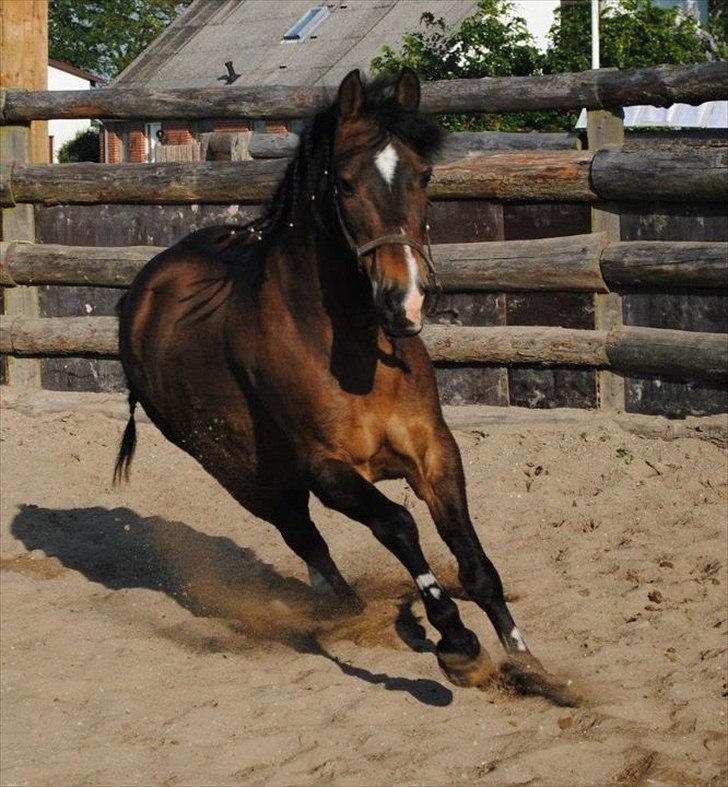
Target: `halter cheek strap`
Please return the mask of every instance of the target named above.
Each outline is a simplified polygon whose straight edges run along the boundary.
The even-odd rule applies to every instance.
[[[362,258],[382,246],[393,244],[408,246],[419,252],[426,262],[428,278],[427,289],[439,291],[440,287],[437,277],[431,247],[429,228],[429,223],[426,216],[425,231],[426,246],[408,235],[400,234],[389,234],[381,236],[358,246],[348,230],[341,211],[338,196],[338,190],[334,189],[334,204],[336,213],[342,232],[347,243],[356,256],[360,272],[363,268]]]

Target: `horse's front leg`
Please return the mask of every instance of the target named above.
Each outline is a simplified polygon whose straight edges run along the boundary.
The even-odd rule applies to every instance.
[[[456,605],[436,579],[421,550],[416,524],[407,509],[391,501],[352,467],[334,457],[318,458],[311,466],[311,488],[324,504],[369,527],[377,539],[398,558],[415,581],[423,601],[428,619],[440,634],[441,639],[437,646],[438,660],[449,678],[458,685],[467,686],[486,685],[494,670],[486,651],[482,650],[475,634],[463,625]]]
[[[502,582],[497,570],[485,552],[471,522],[466,497],[464,474],[459,450],[449,429],[443,425],[436,432],[421,461],[421,473],[409,479],[418,495],[426,501],[438,531],[454,555],[458,564],[460,581],[472,600],[486,612],[499,638],[510,658],[505,672],[516,665],[522,673],[533,673],[533,679],[511,673],[514,683],[521,682],[520,688],[529,693],[545,694],[561,704],[573,704],[574,699],[564,693],[566,686],[555,680],[544,683],[536,675],[547,677],[540,662],[530,653],[523,636],[506,604]]]

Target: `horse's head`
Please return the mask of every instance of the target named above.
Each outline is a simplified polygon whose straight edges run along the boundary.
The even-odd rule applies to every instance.
[[[405,68],[397,80],[391,95],[371,100],[357,70],[347,75],[340,85],[337,104],[338,115],[333,150],[334,197],[337,217],[345,239],[355,253],[363,270],[371,281],[373,298],[384,329],[388,334],[398,336],[414,335],[421,330],[423,305],[429,276],[429,254],[426,189],[432,170],[430,158],[440,144],[441,132],[429,121],[417,115],[420,98],[419,78],[411,69]]]

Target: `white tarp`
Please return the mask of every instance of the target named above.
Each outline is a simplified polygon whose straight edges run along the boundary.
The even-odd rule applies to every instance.
[[[664,108],[645,105],[625,107],[624,112],[624,126],[629,127],[656,127],[660,126],[674,128],[699,128],[728,129],[728,101],[710,101],[697,106],[686,104],[675,104],[668,108]],[[577,128],[585,128],[587,124],[586,119],[586,110],[582,110],[576,125]]]

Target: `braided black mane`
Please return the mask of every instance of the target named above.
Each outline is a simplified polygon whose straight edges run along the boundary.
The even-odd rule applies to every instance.
[[[322,228],[326,227],[335,175],[335,163],[331,158],[338,121],[338,105],[334,102],[315,112],[305,123],[296,155],[289,164],[273,198],[262,216],[239,228],[230,247],[235,249],[238,260],[242,247],[258,247],[276,232],[295,232],[297,222],[313,219]],[[417,112],[405,110],[394,98],[394,80],[390,77],[375,79],[365,85],[365,100],[362,115],[376,119],[380,133],[371,140],[368,147],[377,147],[389,135],[397,137],[424,159],[431,162],[442,146],[445,133],[433,121]]]

